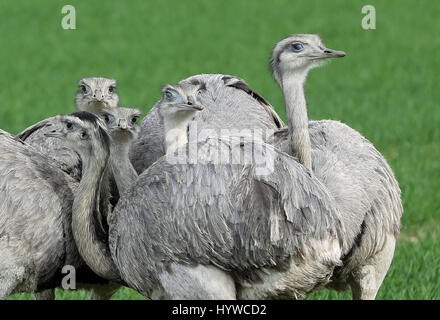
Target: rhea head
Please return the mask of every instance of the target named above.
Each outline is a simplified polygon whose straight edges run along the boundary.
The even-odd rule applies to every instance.
[[[45,133],[44,136],[58,138],[63,140],[74,150],[80,154],[84,163],[84,159],[94,159],[103,161],[107,161],[110,150],[110,142],[105,125],[102,120],[92,113],[84,111],[80,111],[70,114],[72,115],[56,116],[59,123],[54,129]]]
[[[164,120],[169,119],[186,118],[194,116],[196,112],[204,109],[200,102],[200,96],[206,86],[202,83],[192,84],[172,84],[165,85],[162,89],[162,98],[159,103],[159,111]]]
[[[197,83],[165,85],[162,90],[162,98],[158,104],[159,113],[163,119],[165,132],[165,149],[167,153],[187,143],[188,141],[188,131],[189,125],[196,113],[204,109],[204,108],[200,102],[201,93],[207,88],[204,83],[197,82]]]
[[[107,129],[112,139],[119,142],[128,142],[133,140],[137,138],[140,132],[140,125],[138,124],[138,120],[142,113],[137,109],[131,108],[116,107],[116,108],[103,108],[100,114],[100,118],[106,123]]]
[[[78,81],[78,85],[79,89],[76,94],[75,99],[75,104],[78,110],[91,112],[98,115],[103,107],[117,107],[119,100],[119,95],[115,91],[117,84],[117,80],[99,77],[92,77],[90,78],[84,78]]]
[[[285,75],[290,75],[294,76],[305,77],[310,69],[321,65],[327,58],[334,58],[343,57],[346,55],[344,51],[339,51],[327,48],[323,43],[319,35],[313,34],[294,34],[277,43],[272,52],[270,60],[270,68],[275,78],[280,85],[282,84],[282,80]]]

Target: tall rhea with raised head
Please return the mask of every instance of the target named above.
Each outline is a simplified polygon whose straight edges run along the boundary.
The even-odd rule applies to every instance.
[[[284,95],[288,125],[288,129],[283,129],[275,133],[276,146],[286,152],[297,156],[300,162],[325,184],[336,200],[341,210],[345,230],[344,241],[345,245],[342,258],[344,265],[335,269],[330,286],[337,289],[344,289],[350,284],[354,299],[374,299],[381,285],[393,258],[396,239],[399,233],[402,208],[399,186],[391,169],[384,158],[369,141],[348,126],[337,121],[325,120],[309,122],[304,87],[307,74],[311,69],[320,65],[324,59],[345,56],[345,52],[328,49],[322,42],[319,36],[311,34],[294,34],[278,42],[272,52],[270,64],[274,76]]]
[[[311,148],[308,126],[308,121],[307,106],[304,91],[304,86],[307,75],[311,69],[320,65],[326,59],[336,57],[344,57],[346,52],[333,50],[325,47],[318,36],[310,35],[299,35],[292,36],[281,41],[277,44],[273,52],[270,62],[273,74],[283,91],[286,108],[286,115],[288,120],[291,148],[290,153],[295,154],[303,165],[310,170],[312,169]]]

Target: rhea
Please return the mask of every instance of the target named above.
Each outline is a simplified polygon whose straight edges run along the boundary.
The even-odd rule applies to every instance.
[[[345,245],[342,258],[344,265],[336,269],[329,286],[338,289],[345,289],[350,285],[354,299],[374,299],[381,285],[393,258],[396,239],[399,233],[402,208],[399,186],[391,169],[384,158],[369,141],[356,131],[341,122],[329,120],[313,121],[308,120],[306,99],[304,91],[305,80],[310,70],[321,65],[324,60],[331,58],[344,57],[346,52],[333,50],[326,47],[318,35],[308,34],[294,34],[280,41],[273,50],[270,62],[272,72],[284,95],[288,127],[275,133],[276,146],[282,150],[297,157],[300,162],[324,183],[336,200],[340,208],[346,232],[344,239]]]
[[[83,176],[74,200],[72,224],[73,234],[81,255],[94,272],[107,279],[125,283],[142,294],[155,298],[192,299],[219,299],[285,297],[297,297],[325,285],[334,269],[339,263],[342,230],[337,206],[320,182],[312,176],[291,157],[264,144],[251,142],[242,143],[220,138],[211,138],[197,142],[198,156],[196,163],[176,164],[169,163],[166,156],[162,157],[140,175],[122,196],[109,218],[109,236],[102,235],[96,217],[103,216],[97,201],[102,176],[111,152],[110,141],[98,119],[89,113],[79,113],[62,118],[63,127],[46,134],[66,140],[80,155],[83,163]],[[167,130],[187,127],[194,113],[201,109],[198,103],[188,103],[190,94],[176,90],[179,96],[171,104],[168,86],[158,106]],[[232,157],[240,156],[244,152],[261,152],[261,158],[273,164],[273,170],[264,174],[257,173],[256,165],[242,164],[235,158],[226,163],[216,162],[218,153],[228,153]],[[168,145],[180,149],[189,147],[184,138],[172,139]],[[176,122],[177,113],[182,122]],[[189,91],[197,92],[198,87]],[[173,148],[168,152],[178,151]]]
[[[74,196],[79,183],[67,173],[61,169],[58,162],[23,142],[0,130],[0,146],[1,150],[0,161],[0,299],[4,299],[11,294],[25,292],[44,293],[36,297],[43,298],[54,298],[54,290],[44,291],[61,285],[63,275],[61,271],[66,264],[75,268],[79,288],[90,288],[89,284],[93,284],[96,295],[103,294],[109,288],[107,280],[97,277],[85,264],[79,254],[72,235],[71,226],[72,208]]]
[[[236,131],[259,129],[266,131],[272,131],[283,127],[284,123],[271,106],[263,97],[249,87],[247,83],[242,79],[234,76],[221,74],[200,74],[181,80],[177,85],[188,86],[204,83],[204,88],[198,98],[205,108],[203,112],[197,113],[191,121],[191,126],[197,127],[197,132],[206,132],[210,131],[219,136],[223,130]],[[165,154],[165,131],[163,127],[163,118],[159,113],[160,100],[144,118],[141,124],[142,131],[138,139],[134,141],[130,153],[130,158],[137,172],[141,173],[158,159]]]
[[[76,269],[77,289],[92,289],[91,299],[109,299],[120,287],[93,274],[81,258],[78,252],[72,235],[71,226],[73,195],[78,186],[78,181],[61,169],[64,165],[0,130],[0,143],[2,147],[2,154],[0,158],[0,186],[2,186],[0,205],[0,228],[1,232],[0,255],[3,261],[0,265],[0,300],[12,293],[25,292],[34,292],[37,299],[55,299],[53,288],[60,285],[61,277],[60,272],[65,264],[73,265]],[[112,144],[112,154],[119,156],[125,154],[128,162],[128,146],[124,147],[124,140],[136,138],[141,128],[137,123],[140,113],[138,109],[117,108],[104,108],[101,115],[106,122],[111,138],[116,142]],[[117,181],[127,181],[131,183],[136,179],[129,175],[133,171],[116,170]],[[107,181],[102,180],[100,195],[104,198],[108,197]],[[54,117],[53,124],[58,128],[60,117]],[[118,186],[123,193],[125,187],[121,182]],[[116,163],[123,166],[124,162],[117,159]],[[100,225],[106,225],[106,221],[102,220]],[[101,202],[103,206],[109,205]],[[106,211],[102,206],[101,211]]]

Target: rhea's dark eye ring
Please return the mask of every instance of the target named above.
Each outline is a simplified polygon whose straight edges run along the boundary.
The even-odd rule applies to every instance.
[[[131,121],[133,124],[137,122],[138,117],[133,117],[131,120]]]
[[[110,92],[108,93],[113,93],[115,88],[111,86],[112,87],[109,87],[108,91]]]
[[[88,136],[86,132],[84,130],[81,134],[81,138],[84,139],[86,139]]]
[[[87,89],[85,85],[80,85],[80,88],[84,94],[85,93],[87,92]]]
[[[110,120],[109,116],[105,114],[104,117],[105,122],[108,123]]]
[[[73,128],[72,127],[72,123],[71,122],[67,122],[66,127],[69,129]]]
[[[300,51],[305,48],[304,47],[301,43],[294,43],[290,45],[292,46],[290,47],[294,50],[292,51]]]

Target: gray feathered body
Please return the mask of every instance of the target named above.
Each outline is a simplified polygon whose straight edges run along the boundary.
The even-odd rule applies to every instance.
[[[63,275],[61,271],[64,265],[71,265],[76,268],[78,282],[87,277],[97,278],[85,265],[79,254],[72,236],[71,228],[72,206],[74,194],[79,183],[67,174],[52,164],[52,159],[20,141],[13,139],[11,135],[0,130],[0,298],[4,298],[8,295],[15,292],[35,292],[60,285]]]
[[[201,74],[190,77],[179,82],[179,84],[190,83],[204,83],[206,87],[199,99],[205,108],[202,112],[197,113],[191,126],[196,126],[198,132],[205,130],[212,129],[216,135],[220,135],[222,130],[235,130],[252,129],[275,130],[284,126],[281,119],[266,100],[256,92],[250,89],[246,82],[238,77],[220,74]],[[156,104],[142,121],[140,137],[133,143],[130,158],[137,172],[141,173],[159,158],[165,154],[164,142],[165,130]]]
[[[45,133],[56,129],[61,125],[56,115],[41,121],[27,128],[15,136],[19,139],[30,145],[38,151],[50,157],[56,166],[71,175],[75,180],[80,181],[82,174],[82,163],[79,154],[66,144],[65,140],[44,136]],[[119,194],[111,170],[106,170],[106,183],[102,185],[102,194],[111,193],[110,203],[114,206],[119,198]],[[102,212],[107,212],[106,210],[102,210]]]
[[[27,128],[15,136],[23,141],[24,141],[38,151],[56,160],[60,168],[72,175],[75,179],[79,181],[81,177],[81,169],[82,171],[81,159],[77,153],[65,144],[63,140],[45,136],[44,134],[49,131],[56,129],[60,124],[56,116],[55,117],[51,117],[41,121]]]
[[[196,158],[188,158],[190,144],[180,148],[180,160],[187,164],[175,164],[164,156],[142,173],[126,195],[120,199],[110,222],[110,245],[113,258],[125,282],[133,288],[150,297],[154,288],[160,287],[161,275],[169,271],[172,264],[188,266],[211,265],[231,275],[237,283],[237,298],[256,299],[266,298],[297,297],[326,284],[335,267],[340,264],[342,227],[337,206],[320,181],[309,174],[295,159],[264,144],[252,142],[238,143],[219,137],[196,143],[198,152]],[[272,163],[273,170],[264,175],[257,172],[258,165],[254,162],[243,163],[242,157],[253,151],[259,153],[266,164]],[[192,292],[190,298],[208,298],[197,296],[197,292]],[[217,161],[221,153],[228,161]]]
[[[401,202],[401,192],[392,170],[385,159],[372,143],[355,130],[338,121],[331,120],[309,121],[309,129],[312,151],[312,161],[313,173],[327,188],[329,192],[335,199],[341,211],[341,217],[345,228],[343,258],[344,266],[337,269],[333,278],[334,286],[343,289],[347,282],[347,278],[356,266],[360,265],[381,250],[387,237],[391,235],[397,237],[400,229],[400,221],[403,210]],[[275,133],[275,146],[281,150],[288,151],[289,147],[288,129],[285,128]]]

